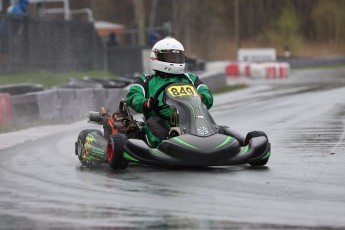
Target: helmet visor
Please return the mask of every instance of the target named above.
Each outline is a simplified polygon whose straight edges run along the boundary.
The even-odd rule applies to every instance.
[[[185,63],[185,56],[183,51],[179,50],[161,50],[158,54],[157,52],[157,57],[159,61],[167,62],[172,63]]]

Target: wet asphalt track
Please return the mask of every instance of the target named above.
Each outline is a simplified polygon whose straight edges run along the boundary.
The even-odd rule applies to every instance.
[[[272,144],[272,154],[267,167],[255,168],[246,165],[197,169],[166,169],[132,165],[126,171],[114,172],[106,166],[92,169],[81,167],[74,153],[74,142],[78,134],[79,130],[91,126],[83,123],[74,129],[49,137],[0,151],[0,229],[33,229],[60,228],[93,229],[97,228],[112,229],[132,228],[149,229],[155,227],[159,229],[222,229],[235,228],[272,229],[345,228],[345,78],[344,68],[337,71],[300,71],[288,80],[253,80],[249,88],[215,97],[215,104],[211,111],[217,123],[227,125],[244,134],[253,130],[262,130],[267,133]]]

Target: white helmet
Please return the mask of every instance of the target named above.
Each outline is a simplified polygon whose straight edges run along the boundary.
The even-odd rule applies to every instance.
[[[168,37],[159,41],[153,46],[150,57],[151,61],[151,66],[153,70],[159,71],[170,74],[181,74],[184,72],[185,64],[185,60],[184,47],[180,42],[173,38]]]

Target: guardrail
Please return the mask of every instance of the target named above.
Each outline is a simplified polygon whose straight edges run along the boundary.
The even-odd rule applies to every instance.
[[[13,116],[13,123],[20,125],[38,120],[43,121],[64,121],[79,120],[85,118],[89,111],[99,111],[103,105],[112,112],[114,112],[118,109],[119,101],[126,97],[129,86],[122,88],[113,88],[109,89],[103,88],[86,88],[82,89],[78,88],[58,88],[36,92],[32,92],[20,95],[13,95],[5,94],[6,101],[10,101],[10,103],[5,103],[5,108],[1,103],[1,96],[0,99],[0,112],[4,111],[3,107],[7,110],[6,115],[1,117],[6,117],[6,121],[12,121]],[[200,73],[199,76],[202,80],[212,91],[222,87],[226,84],[226,78],[225,74],[216,72],[210,73]],[[2,125],[1,120],[0,121],[0,125]],[[13,111],[9,113],[8,111]]]

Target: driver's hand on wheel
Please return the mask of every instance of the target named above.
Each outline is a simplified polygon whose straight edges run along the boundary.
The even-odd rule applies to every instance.
[[[145,108],[150,110],[154,110],[158,108],[158,105],[159,101],[154,97],[150,97],[149,99],[144,102],[144,106]]]

